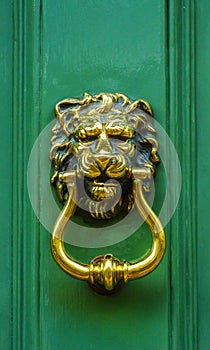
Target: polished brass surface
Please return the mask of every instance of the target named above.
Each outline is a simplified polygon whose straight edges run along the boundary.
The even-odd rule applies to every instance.
[[[109,294],[118,290],[121,285],[130,280],[145,276],[156,268],[163,256],[165,249],[165,236],[161,223],[147,203],[144,193],[150,190],[150,184],[155,172],[155,167],[158,160],[157,154],[158,144],[155,138],[155,131],[151,121],[152,112],[148,103],[142,100],[132,101],[126,96],[120,93],[112,94],[102,94],[91,96],[85,93],[83,99],[67,99],[58,103],[55,109],[58,120],[53,130],[52,145],[50,156],[54,166],[54,173],[50,182],[56,187],[58,196],[61,202],[65,203],[64,207],[56,222],[52,237],[51,247],[54,258],[61,268],[73,277],[87,281],[97,292]],[[64,245],[64,232],[66,226],[81,202],[85,205],[85,209],[93,219],[112,219],[120,213],[127,213],[136,204],[139,212],[151,230],[153,242],[151,250],[145,258],[134,262],[121,261],[110,254],[96,257],[88,264],[83,264],[74,260],[66,251]],[[82,183],[85,187],[86,196],[79,191]],[[120,187],[122,191],[119,199],[117,196]]]

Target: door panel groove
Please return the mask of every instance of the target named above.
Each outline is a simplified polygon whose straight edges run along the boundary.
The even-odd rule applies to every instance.
[[[39,313],[40,303],[39,279],[40,273],[39,269],[40,253],[39,224],[36,219],[29,203],[27,188],[27,166],[28,160],[33,143],[39,132],[39,79],[40,75],[39,68],[40,34],[40,5],[38,0],[34,4],[24,1],[13,2],[13,53],[13,161],[13,231],[12,246],[13,254],[12,259],[13,281],[12,292],[13,302],[12,325],[13,329],[12,334],[12,349],[27,349],[30,343],[30,349],[40,349],[39,339],[40,329]],[[33,181],[39,181],[38,175]]]
[[[197,328],[197,243],[197,189],[196,185],[197,181],[197,147],[196,143],[197,137],[196,133],[195,96],[196,91],[195,78],[195,10],[194,1],[181,1],[177,2],[168,2],[168,32],[169,74],[169,92],[168,96],[169,102],[169,133],[173,141],[178,152],[181,163],[182,171],[182,192],[178,208],[170,224],[170,233],[171,260],[169,266],[171,279],[170,302],[171,309],[169,316],[171,349],[198,349]]]

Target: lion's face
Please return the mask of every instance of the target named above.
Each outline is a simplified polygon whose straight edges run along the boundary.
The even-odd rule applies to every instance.
[[[60,199],[63,201],[68,195],[66,185],[60,183],[58,173],[74,169],[77,173],[77,181],[78,205],[83,207],[84,210],[88,211],[93,218],[112,218],[122,211],[127,212],[131,209],[133,204],[132,181],[132,168],[150,166],[153,170],[153,164],[157,161],[156,154],[157,142],[153,139],[154,130],[150,125],[150,131],[148,129],[144,111],[128,112],[128,105],[126,112],[125,104],[119,103],[123,95],[122,95],[110,106],[110,100],[114,95],[102,94],[106,96],[105,105],[109,102],[109,106],[104,107],[103,100],[97,99],[83,108],[79,104],[79,109],[80,113],[73,108],[69,109],[66,102],[65,109],[59,111],[60,118],[54,129],[54,136],[52,140],[52,144],[51,157],[54,161],[55,167],[55,172],[52,179],[52,183],[56,185]],[[139,122],[142,122],[142,133],[137,132]],[[100,105],[101,101],[103,105],[103,109]],[[145,183],[145,188],[149,185]],[[75,113],[72,115],[72,109]]]
[[[79,173],[82,175],[82,182],[84,179],[85,191],[89,197],[88,204],[88,209],[92,216],[96,218],[109,218],[116,215],[122,207],[127,209],[132,207],[133,200],[129,182],[131,174],[130,170],[131,166],[130,159],[135,153],[135,146],[133,142],[134,131],[132,127],[128,125],[124,116],[97,115],[84,120],[81,118],[79,124],[75,130],[75,136],[78,142],[73,148],[73,152],[77,161]],[[85,197],[81,195],[82,200]],[[82,185],[77,187],[82,188]]]

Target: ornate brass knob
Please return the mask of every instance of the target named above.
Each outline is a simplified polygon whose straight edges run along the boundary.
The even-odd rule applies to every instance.
[[[57,263],[62,269],[73,277],[87,281],[97,292],[108,294],[118,290],[125,282],[145,276],[154,270],[162,259],[165,249],[165,235],[161,223],[148,204],[145,198],[145,194],[149,189],[150,183],[155,171],[155,166],[158,161],[157,152],[158,143],[155,138],[155,132],[151,120],[152,112],[148,103],[142,100],[132,101],[126,96],[120,93],[112,94],[102,94],[91,96],[85,93],[83,98],[63,100],[56,105],[56,113],[58,120],[53,130],[52,146],[50,156],[55,168],[51,181],[56,187],[59,199],[65,204],[56,222],[52,236],[51,247],[52,253]],[[151,249],[146,257],[136,262],[121,261],[110,254],[95,257],[89,264],[83,264],[75,260],[67,254],[64,245],[64,234],[65,228],[75,211],[78,203],[82,200],[90,216],[94,219],[111,219],[122,213],[128,212],[135,203],[139,212],[151,230],[153,242]],[[85,188],[86,201],[82,198],[81,185]],[[117,197],[119,185],[122,193]],[[118,183],[113,182],[114,178]]]

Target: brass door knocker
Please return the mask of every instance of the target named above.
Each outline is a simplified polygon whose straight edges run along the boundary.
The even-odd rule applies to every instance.
[[[58,198],[65,205],[56,222],[52,236],[51,247],[54,258],[60,267],[71,276],[86,281],[99,293],[109,294],[118,290],[125,282],[145,276],[154,270],[162,259],[165,249],[165,235],[161,223],[148,204],[144,194],[150,190],[150,182],[154,175],[156,166],[159,160],[157,154],[158,143],[155,137],[155,130],[152,124],[152,111],[150,105],[143,100],[132,101],[126,96],[120,93],[102,93],[92,96],[86,93],[82,97],[63,100],[56,105],[55,110],[57,121],[52,131],[51,148],[50,157],[54,167],[54,173],[50,182],[56,187]],[[150,251],[146,257],[136,262],[121,261],[110,254],[95,257],[89,264],[84,264],[73,259],[66,251],[64,245],[64,234],[65,228],[75,211],[79,200],[83,202],[85,209],[94,220],[99,219],[103,220],[112,219],[120,214],[126,214],[136,204],[139,212],[151,230],[153,242]],[[85,188],[86,199],[81,192],[80,187]]]

